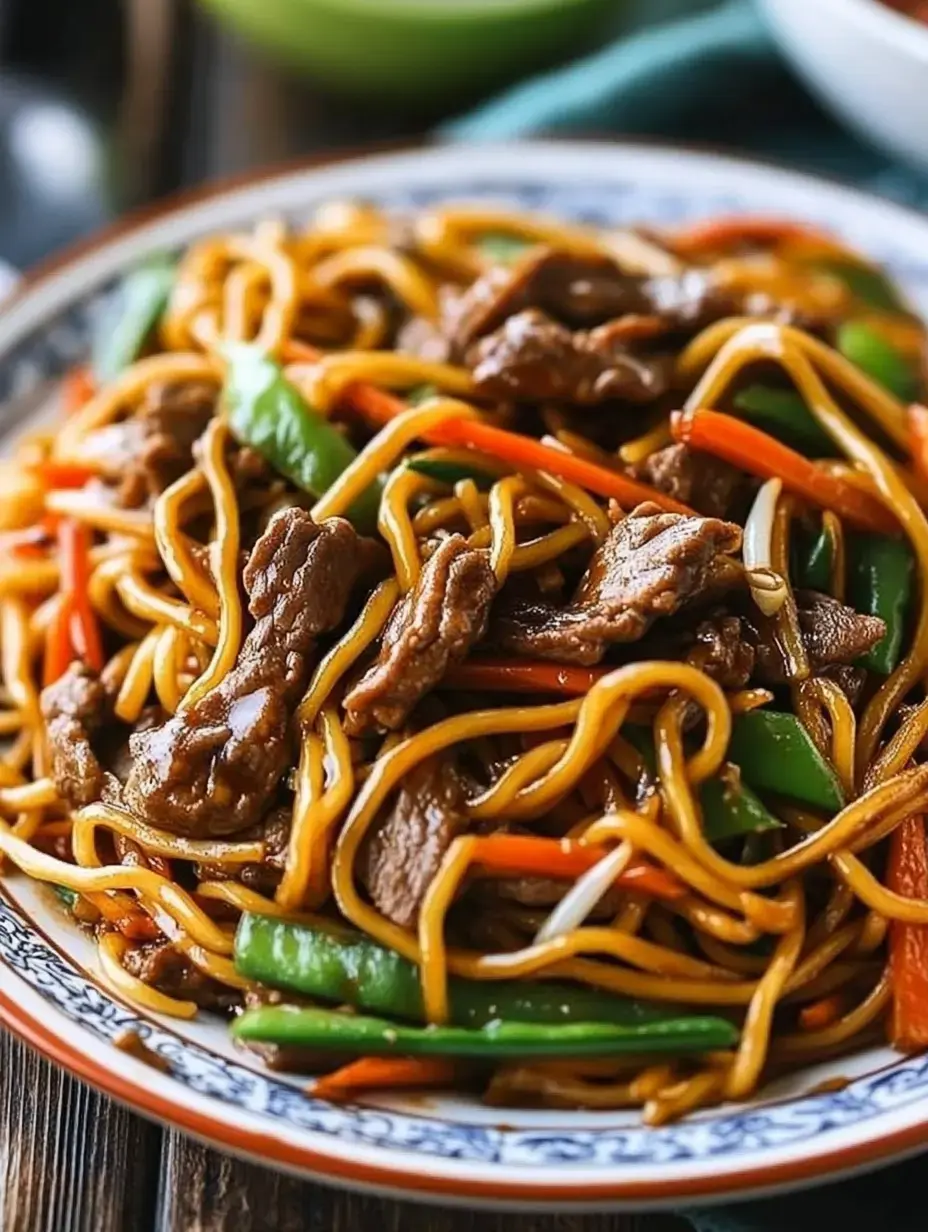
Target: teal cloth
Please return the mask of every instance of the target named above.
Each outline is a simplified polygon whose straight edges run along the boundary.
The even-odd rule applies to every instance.
[[[474,112],[445,126],[441,135],[458,140],[489,141],[536,135],[614,133],[721,145],[838,176],[909,204],[928,208],[928,179],[894,163],[845,132],[824,113],[790,74],[751,0],[729,0],[705,11],[641,30],[572,65],[523,83]],[[883,1172],[770,1201],[684,1212],[699,1232],[820,1232],[827,1226],[853,1232],[883,1228],[898,1232],[924,1232],[928,1227],[928,1203],[923,1182],[924,1157]],[[644,0],[651,14],[663,0]]]
[[[470,114],[443,126],[442,135],[456,140],[489,141],[536,135],[613,133],[725,146],[847,179],[908,204],[928,208],[928,179],[898,165],[848,134],[829,118],[800,86],[783,61],[751,0],[730,0],[707,10],[640,30],[571,65],[524,82]],[[645,0],[646,12],[659,11],[670,0]],[[690,0],[689,8],[699,7],[699,0]]]

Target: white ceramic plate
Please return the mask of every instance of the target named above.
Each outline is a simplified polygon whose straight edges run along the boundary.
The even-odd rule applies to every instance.
[[[9,875],[0,902],[0,1018],[59,1063],[127,1104],[232,1151],[333,1182],[411,1196],[538,1208],[640,1207],[742,1198],[828,1179],[916,1151],[928,1142],[928,1058],[901,1059],[885,1048],[819,1068],[768,1089],[751,1105],[716,1109],[660,1130],[643,1129],[634,1113],[500,1112],[456,1096],[335,1107],[319,1101],[232,1050],[220,1023],[144,1019],[105,990],[94,967],[93,949],[56,907],[48,890]],[[7,426],[47,400],[56,376],[85,353],[93,317],[113,280],[147,253],[276,213],[300,218],[324,199],[354,194],[406,209],[445,199],[498,199],[530,209],[601,223],[636,221],[670,223],[739,211],[792,216],[832,228],[883,263],[928,312],[928,220],[841,187],[766,167],[710,155],[612,144],[531,144],[496,148],[438,148],[332,164],[240,184],[119,227],[30,280],[0,314],[0,398],[6,399]],[[112,1047],[113,1036],[131,1025],[171,1067],[164,1075]],[[851,1081],[840,1092],[821,1093],[823,1081],[838,1075]]]

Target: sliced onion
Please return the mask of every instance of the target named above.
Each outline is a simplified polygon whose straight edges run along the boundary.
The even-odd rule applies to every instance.
[[[763,483],[756,497],[744,527],[743,554],[746,576],[754,601],[765,615],[772,616],[778,612],[788,596],[788,586],[786,580],[772,568],[774,521],[779,497],[782,490],[782,481],[778,478],[773,478]]]
[[[629,863],[635,850],[629,842],[623,842],[579,878],[571,889],[554,909],[533,939],[536,944],[551,940],[569,932],[582,925]]]

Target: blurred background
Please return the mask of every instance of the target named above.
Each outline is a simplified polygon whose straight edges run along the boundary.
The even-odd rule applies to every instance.
[[[587,92],[569,127],[571,131],[633,132],[758,150],[802,163],[796,140],[817,128],[822,114],[779,59],[764,59],[757,5],[775,22],[779,44],[788,48],[792,23],[801,73],[807,45],[829,45],[859,95],[885,96],[901,87],[897,64],[885,64],[886,83],[867,82],[877,57],[867,36],[859,66],[838,35],[810,39],[802,27],[816,16],[831,23],[830,8],[847,4],[869,18],[915,0],[532,0],[0,0],[0,259],[22,269],[113,217],[154,198],[217,177],[337,148],[420,138],[530,76],[587,56],[570,84],[561,75],[549,97],[532,102],[539,119],[531,131],[557,131],[560,99]],[[828,128],[818,158],[806,161],[859,179],[858,146],[843,147]],[[677,64],[700,38],[705,45],[686,65],[699,107],[679,98]],[[650,75],[642,86],[625,52],[631,44],[648,48]],[[464,135],[499,135],[512,129],[511,107],[501,127],[471,127]],[[919,65],[921,108],[928,109],[928,55]],[[911,22],[912,38],[897,41],[928,49],[928,30]],[[694,75],[696,59],[721,83],[707,90]],[[662,50],[658,26],[686,31]],[[899,17],[889,14],[889,44],[897,40]],[[722,72],[713,62],[726,54]]]

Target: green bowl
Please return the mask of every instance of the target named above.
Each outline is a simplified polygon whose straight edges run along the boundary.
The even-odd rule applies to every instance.
[[[202,0],[205,5],[237,27],[242,34],[329,83],[356,92],[414,98],[474,95],[588,43],[604,16],[623,0]]]

